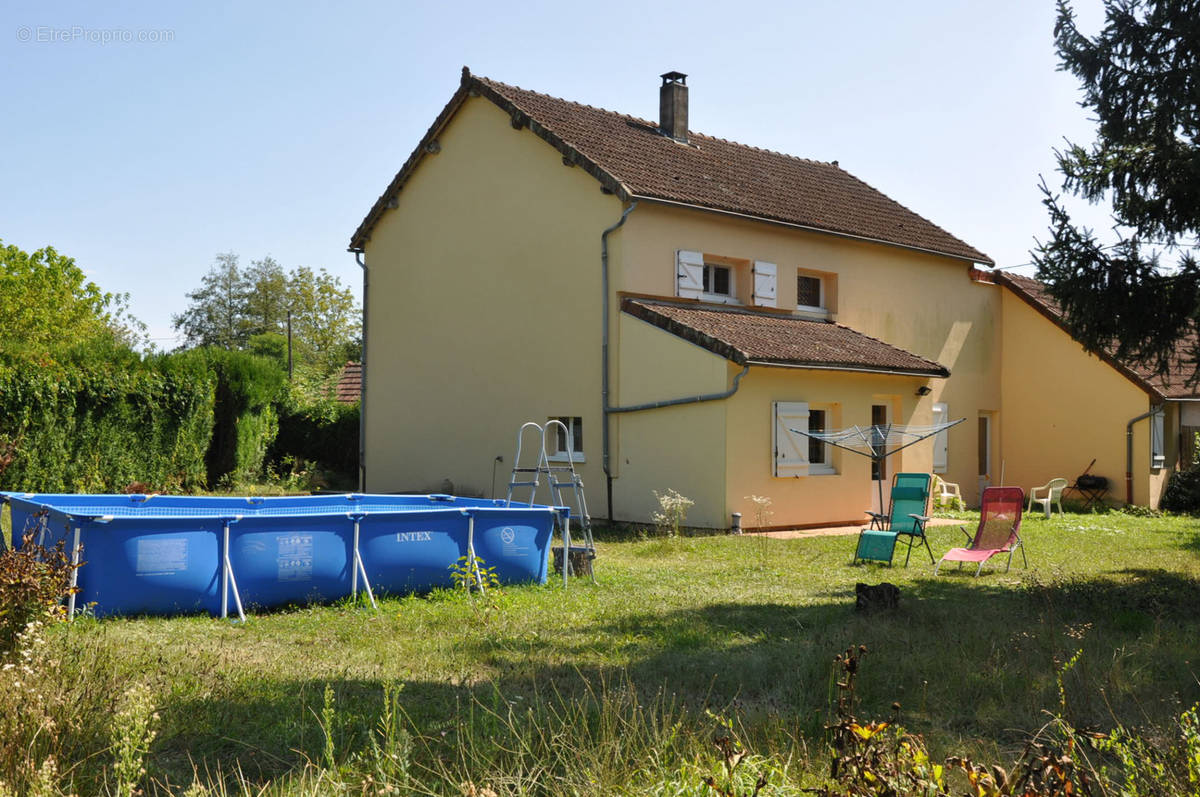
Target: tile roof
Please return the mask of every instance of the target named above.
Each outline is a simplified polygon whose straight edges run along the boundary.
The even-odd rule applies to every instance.
[[[350,361],[346,363],[333,390],[333,397],[336,401],[344,403],[353,403],[360,400],[362,393],[362,363]]]
[[[639,198],[705,208],[926,251],[990,265],[994,263],[986,255],[841,169],[836,162],[825,164],[691,132],[685,145],[659,132],[654,122],[556,98],[470,74],[465,67],[461,86],[350,240],[352,250],[362,249],[373,226],[429,146],[470,92],[485,96],[508,113],[515,127],[526,126],[558,149],[566,160],[585,169],[623,200]]]
[[[1097,356],[1156,398],[1162,399],[1200,398],[1200,388],[1187,382],[1195,367],[1188,360],[1188,352],[1196,347],[1195,332],[1178,343],[1169,371],[1165,374],[1158,374],[1151,368],[1144,365],[1119,361],[1109,352],[1097,352]],[[1033,278],[997,271],[992,274],[994,281],[1006,287],[1045,317],[1070,334],[1066,327],[1061,307],[1049,293],[1045,284]]]
[[[622,300],[622,311],[742,365],[753,363],[806,367],[821,370],[878,371],[899,374],[948,378],[949,372],[944,366],[836,323],[804,319],[776,312],[760,311],[682,300],[675,302],[627,297]]]

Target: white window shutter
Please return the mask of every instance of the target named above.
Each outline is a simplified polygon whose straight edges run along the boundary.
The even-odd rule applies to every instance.
[[[703,253],[685,250],[678,250],[676,264],[676,295],[682,298],[699,298],[704,291],[704,268]]]
[[[1165,467],[1164,428],[1164,411],[1160,406],[1150,419],[1151,439],[1151,467],[1155,469]]]
[[[948,429],[943,429],[935,434],[933,440],[933,459],[932,466],[933,472],[939,474],[946,473],[948,465]],[[932,408],[933,414],[933,421],[935,425],[947,422],[949,418],[948,405],[944,403],[935,403]]]
[[[808,404],[804,402],[774,402],[773,475],[777,477],[807,476],[809,467],[808,456],[808,437],[790,430],[796,429],[807,431],[809,427],[809,417]]]
[[[758,306],[777,307],[777,266],[773,263],[762,261],[755,261],[753,268],[753,304]]]

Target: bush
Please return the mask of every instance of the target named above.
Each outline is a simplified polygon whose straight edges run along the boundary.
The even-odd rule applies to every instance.
[[[170,357],[141,357],[129,351],[91,352],[96,356],[65,365],[0,362],[0,458],[8,463],[0,472],[0,488],[46,492],[115,492],[136,481],[160,489],[196,489],[205,486],[205,457],[213,425],[214,379],[201,364]]]
[[[1194,467],[1186,470],[1175,471],[1170,476],[1160,504],[1161,508],[1168,511],[1193,513],[1200,511],[1200,468]]]
[[[352,488],[356,485],[359,460],[360,409],[358,404],[343,404],[330,399],[301,403],[293,399],[280,406],[279,431],[269,455],[272,466],[278,469],[280,464],[289,461],[315,462],[322,468],[332,472],[335,481]]]
[[[38,528],[24,531],[21,549],[6,549],[0,552],[0,657],[13,651],[19,638],[31,624],[44,620],[60,620],[65,618],[65,609],[60,602],[72,591],[71,574],[75,568],[66,553],[62,541],[54,549],[46,549],[35,542]]]

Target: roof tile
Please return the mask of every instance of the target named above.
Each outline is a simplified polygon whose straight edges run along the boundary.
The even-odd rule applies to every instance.
[[[648,299],[625,298],[622,302],[622,311],[740,364],[750,362],[807,367],[824,370],[868,370],[946,378],[950,373],[944,366],[836,323],[804,319],[785,314],[706,304],[701,302],[670,302]]]
[[[518,126],[525,124],[624,198],[639,197],[723,211],[922,250],[991,265],[989,257],[834,164],[808,160],[689,131],[689,143],[680,143],[660,132],[654,122],[564,100],[463,72],[463,85],[425,137],[433,138],[465,97],[464,89],[482,94],[508,112]],[[391,195],[401,186],[428,141],[423,141],[355,233],[350,248],[360,249]]]

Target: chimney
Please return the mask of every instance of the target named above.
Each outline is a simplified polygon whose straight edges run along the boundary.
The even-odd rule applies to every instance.
[[[686,85],[686,75],[675,70],[661,75],[663,81],[660,91],[660,131],[681,143],[687,143],[688,119],[688,89]]]

